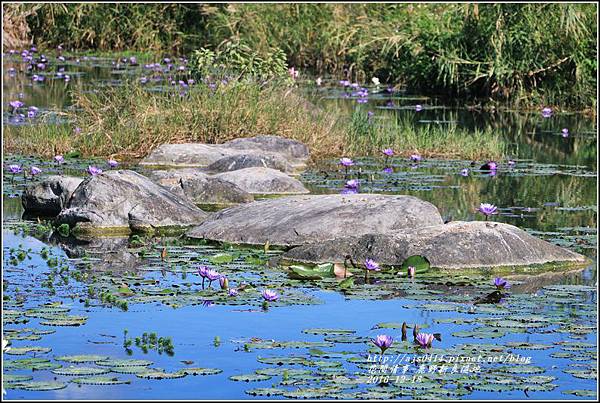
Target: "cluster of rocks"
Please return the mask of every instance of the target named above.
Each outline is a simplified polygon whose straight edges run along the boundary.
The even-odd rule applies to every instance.
[[[97,234],[164,231],[193,227],[187,233],[187,237],[239,244],[280,246],[287,249],[283,259],[310,263],[341,262],[349,255],[357,262],[370,258],[386,265],[400,265],[408,256],[419,255],[426,257],[434,267],[453,268],[516,266],[553,262],[585,262],[585,257],[537,238],[514,226],[495,222],[453,222],[445,224],[437,208],[432,204],[411,196],[367,194],[302,195],[308,192],[299,181],[288,175],[307,163],[309,156],[308,149],[302,143],[274,136],[261,136],[253,138],[234,140],[221,145],[194,144],[161,146],[141,162],[144,166],[177,167],[177,169],[152,171],[147,177],[131,170],[113,170],[84,179],[54,176],[28,188],[23,195],[23,204],[27,212],[42,212],[48,215],[56,215],[57,224],[67,223],[77,233]],[[232,207],[208,214],[197,206],[207,204]],[[282,197],[254,201],[255,194],[289,194]]]

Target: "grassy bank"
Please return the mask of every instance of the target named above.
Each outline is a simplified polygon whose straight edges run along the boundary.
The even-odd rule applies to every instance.
[[[384,123],[376,122],[369,117],[366,110],[357,109],[351,116],[335,108],[320,109],[298,94],[299,89],[274,80],[262,85],[252,81],[232,81],[212,88],[204,84],[191,85],[184,94],[179,87],[173,87],[167,92],[150,91],[136,82],[95,92],[74,92],[77,109],[66,114],[71,124],[56,125],[42,124],[23,126],[5,126],[4,137],[5,152],[51,156],[78,150],[83,156],[112,156],[127,159],[141,158],[161,144],[190,142],[221,143],[234,138],[268,134],[276,134],[307,143],[315,159],[326,157],[377,155],[384,148],[393,147],[399,155],[407,155],[417,152],[426,157],[481,159],[504,157],[506,146],[500,134],[491,131],[474,133],[456,126],[448,128],[437,125],[414,127],[413,123],[386,119]]]
[[[226,41],[240,42],[263,53],[278,48],[286,54],[288,65],[320,74],[330,74],[364,82],[377,75],[384,83],[405,85],[414,92],[442,94],[469,101],[503,103],[521,106],[553,105],[578,109],[596,109],[597,5],[591,4],[532,3],[528,4],[389,4],[143,4],[55,3],[47,4],[4,5],[11,32],[5,32],[5,38],[26,38],[41,46],[99,50],[136,50],[187,54],[202,47],[215,49]]]

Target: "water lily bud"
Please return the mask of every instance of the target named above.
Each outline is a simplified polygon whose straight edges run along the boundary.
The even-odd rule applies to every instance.
[[[227,277],[221,277],[219,280],[221,288],[222,289],[228,289],[228,281]]]

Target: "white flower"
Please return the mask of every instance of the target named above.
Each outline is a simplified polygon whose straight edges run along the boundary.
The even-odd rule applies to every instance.
[[[372,80],[373,84],[377,86],[381,85],[380,84],[380,82],[379,78],[375,77],[373,77]]]

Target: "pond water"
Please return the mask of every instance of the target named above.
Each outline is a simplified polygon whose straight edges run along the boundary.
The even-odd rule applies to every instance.
[[[592,261],[586,269],[565,272],[556,268],[548,273],[511,279],[512,288],[499,304],[472,304],[476,299],[494,291],[494,273],[486,270],[461,272],[452,276],[431,271],[412,280],[387,272],[376,273],[369,284],[357,280],[353,287],[342,289],[336,279],[306,281],[290,278],[286,270],[271,264],[280,252],[211,246],[181,238],[107,238],[80,240],[62,236],[41,221],[24,218],[19,196],[27,182],[19,175],[13,177],[4,169],[3,204],[3,334],[13,345],[3,356],[5,399],[218,399],[287,398],[522,399],[582,399],[596,397],[597,379],[597,206],[596,122],[577,114],[556,113],[548,119],[536,112],[504,111],[488,112],[452,105],[442,99],[419,97],[383,88],[369,97],[368,105],[378,119],[411,119],[416,124],[457,124],[474,130],[492,126],[511,140],[513,165],[501,160],[496,171],[483,171],[469,161],[357,158],[347,177],[335,161],[320,161],[299,177],[313,193],[341,193],[348,178],[360,179],[359,192],[410,194],[435,203],[446,220],[478,220],[475,209],[482,201],[498,205],[500,213],[492,219],[516,225],[540,237],[588,256]],[[5,124],[31,124],[36,118],[13,119],[7,103],[20,97],[26,106],[36,106],[42,111],[71,107],[69,92],[75,85],[89,91],[100,85],[118,85],[123,75],[150,76],[147,60],[136,67],[115,58],[69,57],[62,63],[48,63],[44,81],[32,81],[19,56],[3,61]],[[60,166],[28,156],[4,155],[4,165],[14,162],[41,167],[43,176],[57,172],[81,176],[89,163],[106,164],[102,161],[69,158]],[[332,78],[316,89],[312,81],[303,84],[312,100],[325,106],[333,104],[352,110],[358,103]],[[205,285],[195,271],[202,263],[215,268],[240,292],[232,297],[215,282]],[[414,345],[412,333],[415,324],[425,332],[441,334],[427,350]],[[380,334],[395,338],[381,363],[378,350],[369,340]],[[282,295],[264,310],[260,292],[267,287]],[[154,338],[171,338],[173,347],[157,347]],[[408,340],[402,341],[401,323],[408,323]],[[145,172],[132,161],[121,166]],[[175,59],[171,68],[175,72],[185,61]],[[46,124],[62,119],[57,112]],[[569,128],[569,137],[562,137],[561,129]]]

